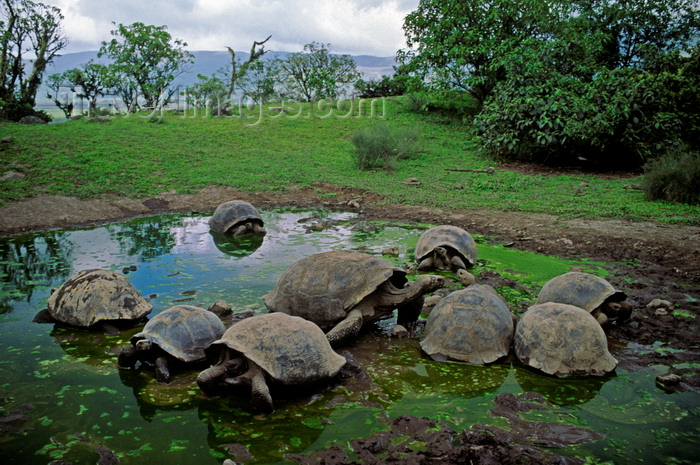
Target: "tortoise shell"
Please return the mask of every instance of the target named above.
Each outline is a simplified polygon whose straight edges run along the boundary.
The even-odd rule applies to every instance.
[[[292,264],[282,275],[271,292],[262,297],[269,311],[299,316],[315,323],[326,331],[345,318],[350,310],[389,279],[398,288],[403,288],[408,281],[405,270],[395,267],[382,259],[369,254],[342,250],[318,253],[301,259]],[[365,319],[372,320],[372,316]]]
[[[238,224],[250,221],[255,222],[262,226],[264,224],[261,216],[259,212],[253,205],[248,202],[240,200],[235,200],[222,203],[218,206],[209,222],[211,230],[218,233],[226,233]]]
[[[231,326],[223,335],[220,340],[214,342],[206,351],[210,360],[218,360],[221,350],[230,349],[255,362],[267,375],[272,381],[285,385],[304,385],[331,378],[337,374],[346,362],[345,358],[333,351],[323,331],[315,324],[302,318],[281,313],[270,313],[255,316],[245,319]]]
[[[451,360],[462,361],[474,364],[485,364],[495,361],[508,354],[510,350],[514,329],[512,316],[505,302],[483,286],[475,284],[464,289],[453,292],[438,302],[429,315],[425,328],[425,337],[421,342],[421,349],[434,360]]]
[[[521,362],[546,373],[559,376],[581,374],[605,374],[615,369],[617,361],[609,352],[605,333],[594,317],[584,309],[572,305],[550,302],[532,306],[520,317],[516,326],[513,343],[515,354]]]
[[[47,302],[49,315],[56,321],[73,326],[85,328],[90,327],[102,321],[127,320],[138,320],[149,314],[152,309],[152,305],[144,299],[128,279],[124,276],[112,271],[101,269],[88,269],[80,271],[67,280],[64,284],[50,295]]]
[[[543,286],[538,296],[536,304],[551,302],[567,304],[582,308],[590,313],[599,307],[607,300],[616,301],[622,301],[626,299],[625,293],[617,290],[606,280],[593,274],[581,272],[569,272],[553,278]]]
[[[132,337],[131,342],[134,346],[140,340],[145,339],[150,341],[175,358],[184,362],[192,362],[206,359],[204,349],[222,336],[225,331],[225,326],[214,313],[199,307],[188,305],[178,305],[170,308],[156,315],[144,326],[143,330]]]
[[[477,259],[477,250],[475,242],[470,234],[463,229],[452,225],[441,225],[432,228],[423,233],[416,244],[415,251],[416,260],[420,262],[431,254],[436,247],[441,247],[450,248],[458,254],[468,266],[475,266]]]

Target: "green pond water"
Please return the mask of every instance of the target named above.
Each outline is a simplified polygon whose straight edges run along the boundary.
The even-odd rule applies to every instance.
[[[399,256],[384,256],[399,267],[414,262],[413,249],[422,232],[430,226],[358,221],[355,214],[313,210],[279,209],[262,212],[268,233],[264,238],[230,242],[215,239],[209,232],[206,216],[160,216],[83,230],[57,231],[0,239],[0,397],[0,464],[45,464],[55,460],[73,463],[97,463],[100,445],[114,452],[122,463],[216,464],[233,457],[234,444],[244,445],[255,459],[246,463],[283,464],[287,453],[307,453],[336,444],[347,449],[350,440],[389,428],[383,419],[409,414],[440,420],[459,431],[480,423],[508,429],[508,421],[490,414],[497,394],[536,391],[552,404],[551,408],[521,414],[525,420],[569,423],[599,432],[604,439],[552,451],[558,454],[588,458],[591,463],[698,463],[700,447],[700,393],[667,394],[655,386],[654,378],[668,368],[652,367],[637,373],[619,369],[611,376],[557,379],[530,371],[514,360],[483,367],[432,361],[421,354],[418,339],[389,339],[390,320],[363,335],[349,348],[370,378],[370,388],[354,389],[352,380],[323,390],[276,401],[276,411],[267,416],[251,411],[246,397],[206,398],[195,384],[196,371],[177,374],[170,385],[159,385],[148,370],[119,370],[115,353],[139,328],[127,330],[115,336],[31,322],[36,313],[44,308],[52,287],[57,287],[79,270],[98,267],[117,271],[137,265],[127,276],[143,296],[151,296],[155,314],[180,302],[206,307],[221,298],[238,311],[266,312],[261,296],[272,289],[281,273],[298,258],[330,249],[355,249],[377,254],[389,246],[399,246]],[[574,267],[605,275],[603,264],[564,261],[557,258],[512,250],[477,237],[479,260],[474,275],[487,269],[518,281],[527,289],[498,288],[514,307],[521,301],[533,301],[537,290],[545,281]],[[312,231],[304,220],[314,215],[331,224],[326,230]],[[8,422],[20,414],[26,417],[21,425]]]

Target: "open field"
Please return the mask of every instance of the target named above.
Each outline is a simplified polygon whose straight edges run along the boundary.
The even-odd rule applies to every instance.
[[[5,123],[1,133],[13,140],[2,145],[0,176],[12,170],[24,174],[21,179],[3,181],[0,202],[5,203],[45,194],[69,195],[84,198],[112,195],[139,198],[174,191],[188,195],[208,186],[227,186],[250,192],[284,191],[291,187],[305,188],[319,182],[375,194],[386,202],[445,209],[472,209],[551,214],[560,218],[613,219],[692,225],[700,225],[700,208],[644,200],[643,191],[632,188],[641,181],[634,172],[599,175],[573,170],[557,172],[519,164],[500,165],[477,152],[469,126],[445,117],[417,115],[406,110],[407,104],[400,100],[376,100],[373,117],[352,115],[336,110],[315,111],[298,105],[286,113],[275,117],[269,109],[244,110],[244,117],[223,117],[183,116],[184,112],[169,114],[157,122],[142,116],[117,117],[105,122],[82,120],[44,126],[29,126]],[[419,152],[413,159],[397,161],[392,172],[381,171],[363,172],[355,169],[350,138],[353,133],[381,121],[395,127],[409,127],[419,135]],[[404,184],[408,178],[416,178],[421,185]],[[493,167],[493,173],[462,170],[483,170]]]

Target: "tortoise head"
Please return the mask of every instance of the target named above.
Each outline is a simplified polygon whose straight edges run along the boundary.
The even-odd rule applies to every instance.
[[[145,339],[140,339],[142,340],[137,341],[135,345],[137,351],[147,351],[151,349],[152,347],[152,341]]]

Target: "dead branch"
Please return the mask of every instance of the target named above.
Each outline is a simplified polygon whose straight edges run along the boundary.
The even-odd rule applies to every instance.
[[[472,169],[450,168],[445,168],[445,171],[467,172],[471,172],[484,173],[492,174],[496,171],[492,168],[482,169]]]

